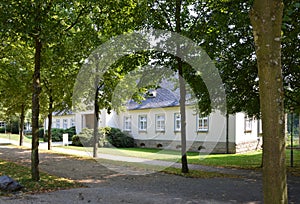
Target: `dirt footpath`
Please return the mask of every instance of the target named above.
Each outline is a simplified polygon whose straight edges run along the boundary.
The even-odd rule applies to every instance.
[[[126,168],[118,165],[111,165],[109,169],[99,163],[92,160],[80,160],[56,154],[40,153],[40,170],[59,176],[69,178],[83,183],[89,187],[67,190],[63,190],[45,194],[27,195],[23,195],[12,197],[0,197],[0,204],[12,203],[23,204],[32,203],[36,204],[43,203],[52,204],[101,203],[150,203],[168,203],[173,204],[190,203],[250,203],[248,204],[262,203],[262,186],[261,179],[256,177],[240,178],[236,179],[230,178],[221,178],[205,179],[187,178],[179,176],[160,173],[155,173],[143,175],[128,175],[120,174],[118,170]],[[10,146],[0,146],[0,158],[28,165],[30,164],[30,150],[8,147]],[[289,191],[290,203],[300,203],[299,192],[300,194],[300,177],[289,178]],[[140,174],[137,169],[131,169],[132,173]],[[116,171],[110,170],[115,169]]]

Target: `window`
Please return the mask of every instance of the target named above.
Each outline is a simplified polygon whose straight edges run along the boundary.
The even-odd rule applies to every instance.
[[[60,119],[56,119],[56,128],[60,128]]]
[[[244,125],[244,131],[245,133],[249,133],[252,132],[252,118],[246,117],[245,116]]]
[[[63,119],[63,129],[67,129],[68,125],[68,120],[67,119]]]
[[[145,115],[140,115],[139,118],[139,130],[142,131],[146,131],[147,129],[147,116]]]
[[[165,115],[161,114],[160,115],[156,115],[156,131],[165,131]]]
[[[0,123],[0,127],[5,127],[5,122],[1,121]]]
[[[204,117],[198,116],[198,118],[197,123],[198,121],[197,127],[197,131],[208,131],[208,125],[209,125],[208,121],[208,117]]]
[[[71,120],[71,122],[70,126],[73,127],[75,126],[75,119],[73,118],[71,118],[70,122]]]
[[[181,117],[180,113],[175,113],[174,116],[174,131],[181,131]]]
[[[124,130],[127,131],[131,131],[131,117],[129,116],[125,116],[124,119]]]

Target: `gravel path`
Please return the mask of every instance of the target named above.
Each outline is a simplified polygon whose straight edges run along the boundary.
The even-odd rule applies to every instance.
[[[189,203],[251,203],[251,204],[262,203],[262,186],[260,173],[246,176],[244,171],[245,178],[217,178],[207,179],[187,178],[179,176],[160,173],[149,173],[143,176],[140,169],[128,169],[132,174],[136,173],[138,175],[128,175],[120,173],[126,167],[119,165],[107,164],[103,166],[98,162],[90,160],[75,159],[58,154],[40,153],[40,170],[62,177],[70,178],[83,183],[89,188],[83,188],[64,190],[43,194],[27,195],[23,195],[12,197],[0,197],[0,204],[12,203],[21,204],[31,204],[47,203],[52,204],[95,203],[170,203],[174,204]],[[0,145],[0,158],[21,163],[26,165],[30,165],[30,155],[31,151],[27,149],[22,149],[11,146]],[[300,191],[300,177],[289,178],[289,191],[290,203],[300,203],[299,193]],[[237,172],[236,169],[231,171]]]

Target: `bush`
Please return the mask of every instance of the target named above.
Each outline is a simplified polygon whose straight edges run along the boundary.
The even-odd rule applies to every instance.
[[[39,138],[44,138],[44,128],[39,128]]]
[[[0,133],[5,133],[5,127],[0,127]]]
[[[72,145],[77,146],[84,146],[88,147],[89,146],[93,146],[94,141],[93,136],[93,129],[84,128],[78,135],[74,135],[72,138]],[[101,147],[106,146],[107,144],[105,137],[105,135],[106,131],[110,128],[99,128],[98,131],[99,137],[98,146]]]
[[[74,125],[73,127],[71,127],[65,130],[64,133],[68,133],[68,140],[71,141],[73,136],[76,135],[76,129]]]
[[[19,125],[17,120],[15,121],[13,121],[7,124],[6,129],[7,131],[12,133],[13,134],[19,134]]]
[[[134,147],[134,139],[127,133],[121,131],[120,129],[116,128],[104,127],[106,128],[99,128],[99,137],[98,146],[101,147],[106,147],[111,146],[111,145],[115,147],[122,148]],[[77,146],[83,146],[88,147],[93,146],[93,129],[84,128],[80,134],[72,136],[72,145]]]
[[[93,129],[84,128],[78,135],[74,135],[72,138],[72,145],[77,146],[84,146],[88,147],[93,146]]]
[[[106,138],[109,143],[115,147],[120,148],[125,148],[134,147],[134,140],[132,137],[132,136],[125,132],[122,132],[120,129],[116,128],[111,128],[110,130],[106,132]]]
[[[63,134],[69,133],[68,134],[68,139],[69,141],[72,140],[73,135],[77,134],[76,133],[76,131],[75,127],[72,127],[67,129],[53,128],[51,130],[52,140],[53,142],[62,141],[63,139]],[[48,133],[46,132],[44,140],[46,143],[48,140]]]

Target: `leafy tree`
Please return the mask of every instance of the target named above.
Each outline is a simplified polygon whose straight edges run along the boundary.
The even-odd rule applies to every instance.
[[[32,61],[28,60],[33,57],[32,56],[30,48],[24,42],[19,39],[18,42],[8,42],[4,45],[2,50],[4,54],[0,60],[0,72],[1,76],[0,89],[1,102],[4,107],[6,107],[6,115],[8,118],[15,115],[19,116],[19,127],[20,141],[19,143],[22,147],[23,143],[24,124],[26,111],[29,109],[29,105],[30,98],[28,97],[30,93],[30,82],[32,73],[31,69],[31,65]]]
[[[67,34],[69,30],[74,29],[74,27],[84,14],[88,14],[90,12],[89,8],[91,8],[89,3],[84,1],[68,0],[70,1],[62,1],[58,0],[54,1],[11,1],[3,0],[0,5],[1,9],[0,14],[1,26],[2,32],[11,36],[18,36],[27,43],[30,47],[34,49],[34,69],[32,81],[32,144],[31,165],[32,179],[36,181],[40,180],[38,166],[39,162],[38,147],[38,132],[39,126],[40,104],[41,82],[41,67],[44,65],[42,53],[53,44],[57,43],[61,37]]]
[[[48,118],[48,149],[51,149],[51,138],[52,116],[53,112],[59,112],[63,113],[71,110],[72,102],[72,95],[74,83],[75,80],[83,60],[89,54],[89,50],[96,45],[99,44],[96,30],[92,29],[91,22],[86,16],[82,21],[77,23],[72,30],[71,28],[66,35],[62,35],[59,42],[55,43],[44,52],[44,66],[48,68],[42,71],[42,85],[43,89],[42,96],[42,101],[45,106],[45,111]],[[79,43],[80,42],[81,46],[73,46]]]
[[[300,18],[298,14],[300,9],[300,4],[298,1],[290,0],[284,2],[284,12],[282,30],[283,30],[282,43],[282,59],[284,80],[285,92],[285,104],[287,112],[293,106],[294,111],[298,113],[300,112],[300,68],[299,70],[300,64],[300,53],[296,51],[300,49],[300,37],[299,39],[300,28],[299,21],[300,23]]]
[[[283,80],[281,68],[281,35],[283,8],[283,2],[280,0],[275,0],[271,1],[267,0],[255,0],[250,15],[253,28],[254,41],[256,46],[256,52],[258,64],[259,83],[260,93],[260,102],[262,117],[264,135],[263,138],[263,185],[264,203],[288,203],[286,178],[285,155],[285,137],[284,132],[285,128],[283,87]]]

